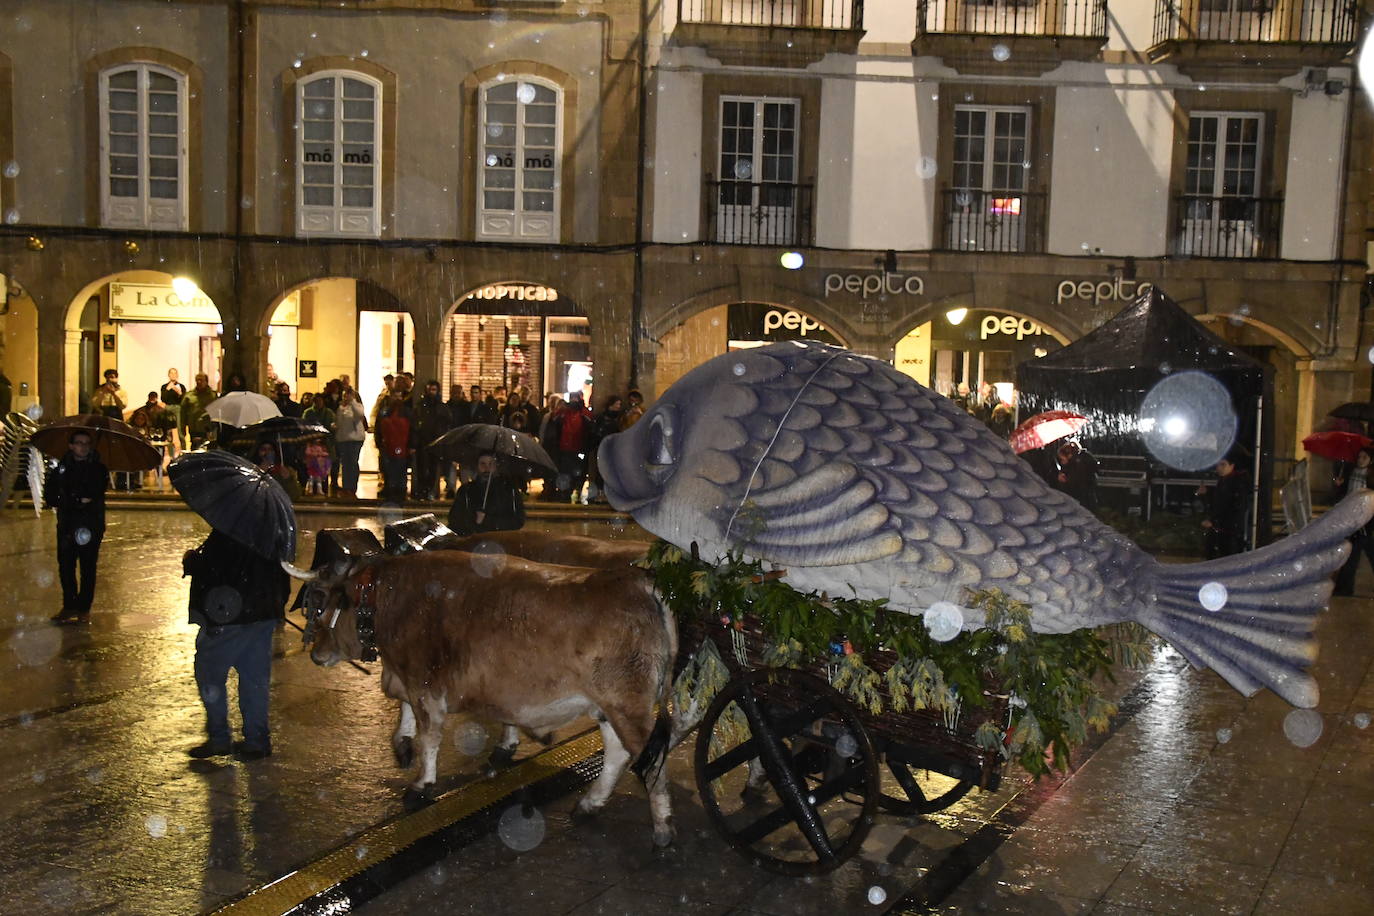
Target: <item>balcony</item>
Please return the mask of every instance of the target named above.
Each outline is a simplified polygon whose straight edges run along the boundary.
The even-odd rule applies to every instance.
[[[1277,259],[1280,255],[1280,241],[1283,200],[1235,197],[1209,197],[1185,195],[1174,199],[1175,224],[1170,254],[1188,257],[1257,259]]]
[[[704,196],[706,235],[709,241],[718,244],[769,245],[796,247],[811,246],[813,238],[813,184],[796,184],[731,180],[714,180],[711,175],[706,175]]]
[[[724,64],[789,67],[801,67],[819,61],[828,53],[855,53],[863,33],[863,0],[678,0],[677,17],[671,40],[673,45],[701,47]]]
[[[1046,194],[1042,192],[990,191],[959,189],[945,189],[942,194],[943,249],[957,251],[1017,253],[1043,253],[1045,249],[1045,212]]]
[[[1267,68],[1282,76],[1306,66],[1321,67],[1340,63],[1354,49],[1358,36],[1359,0],[1156,0],[1153,40],[1149,52],[1152,61],[1173,63],[1193,78],[1215,80],[1255,74],[1257,68]]]
[[[916,34],[911,46],[913,54],[936,56],[961,73],[1033,76],[1042,74],[1069,60],[1095,60],[1107,40],[1108,0],[918,0]]]

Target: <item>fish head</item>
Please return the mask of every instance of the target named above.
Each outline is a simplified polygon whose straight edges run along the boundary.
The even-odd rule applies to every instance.
[[[734,523],[748,497],[750,480],[770,443],[748,433],[744,421],[760,407],[760,390],[784,383],[791,368],[783,359],[757,351],[746,351],[723,355],[701,365],[677,380],[633,426],[602,441],[598,454],[599,467],[605,481],[605,493],[612,506],[631,515],[641,527],[683,548],[696,541],[704,555],[720,556],[742,541]]]

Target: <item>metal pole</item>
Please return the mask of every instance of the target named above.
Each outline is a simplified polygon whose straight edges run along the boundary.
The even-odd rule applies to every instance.
[[[1263,422],[1263,407],[1264,399],[1262,394],[1257,398],[1256,413],[1256,424],[1253,459],[1252,464],[1252,502],[1251,521],[1249,537],[1249,548],[1253,550],[1258,544],[1259,506],[1261,481],[1260,480],[1262,438]]]

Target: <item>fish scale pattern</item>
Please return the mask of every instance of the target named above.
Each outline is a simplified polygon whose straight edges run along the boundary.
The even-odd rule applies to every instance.
[[[1000,439],[949,400],[919,385],[884,363],[816,344],[741,356],[753,386],[753,408],[741,419],[750,446],[737,454],[758,464],[745,493],[732,486],[730,496],[747,499],[756,523],[731,534],[737,548],[791,569],[788,577],[801,586],[811,577],[804,569],[819,538],[812,530],[818,519],[838,518],[841,535],[891,553],[859,563],[852,587],[917,613],[938,599],[959,602],[965,588],[998,587],[1033,606],[1035,629],[1055,633],[1121,618],[1122,609],[1139,591],[1105,581],[1103,572],[1128,580],[1150,575],[1154,562],[1061,492],[1052,489]],[[843,506],[843,518],[820,512],[828,505]],[[736,512],[728,497],[717,510],[724,517]],[[827,486],[811,480],[827,468]],[[883,532],[896,533],[897,540],[874,537]],[[758,358],[781,365],[757,367]]]

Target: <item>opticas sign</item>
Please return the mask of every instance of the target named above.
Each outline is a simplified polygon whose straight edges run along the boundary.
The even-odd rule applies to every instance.
[[[907,275],[891,273],[847,274],[832,273],[826,275],[824,281],[825,296],[827,297],[833,292],[859,293],[864,300],[871,295],[924,295],[923,279],[917,275]]]
[[[521,301],[545,301],[552,302],[559,298],[557,289],[534,285],[508,285],[502,284],[483,287],[472,292],[468,295],[468,299],[492,300],[511,299]]]
[[[1150,282],[1130,280],[1118,277],[1113,280],[1100,282],[1064,280],[1058,284],[1056,303],[1061,304],[1071,299],[1090,300],[1095,304],[1114,301],[1129,301],[1152,290],[1153,286]]]

